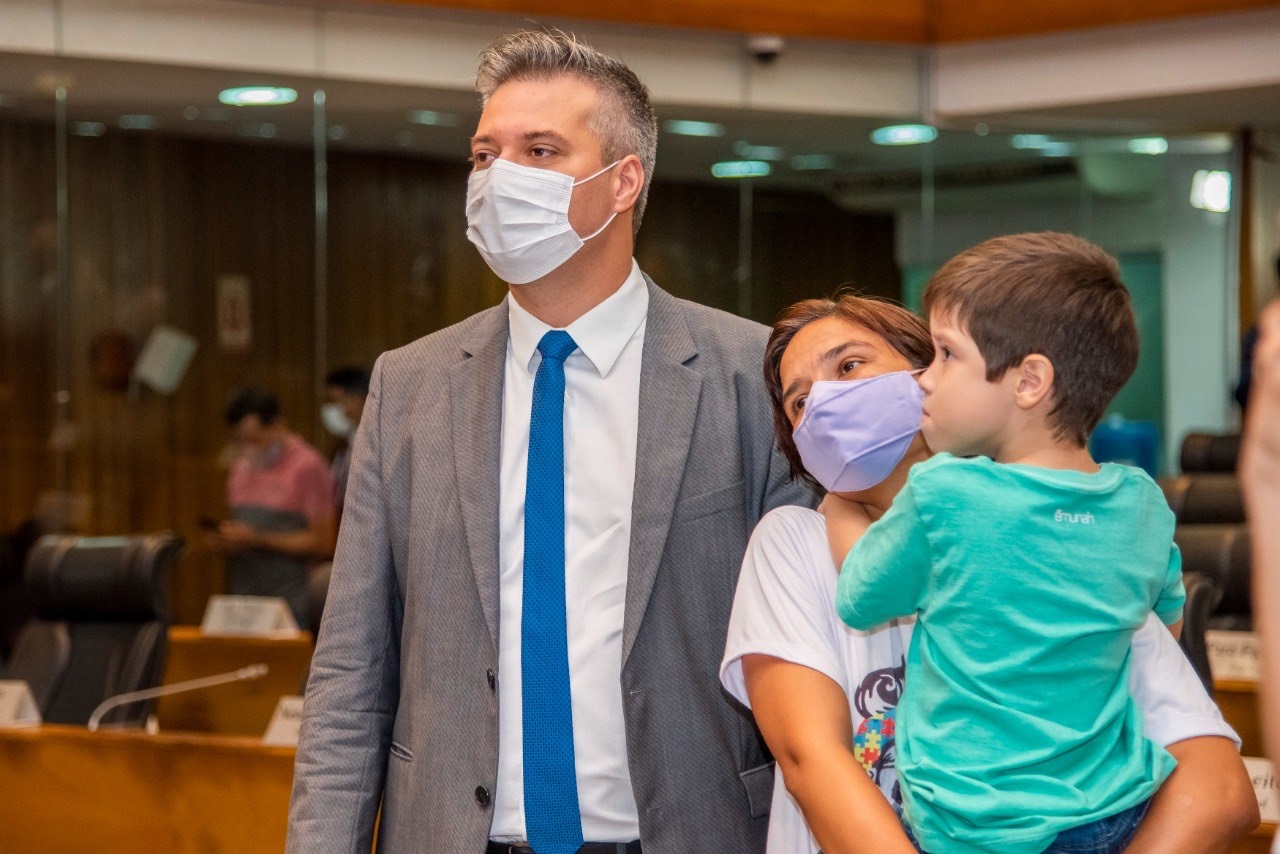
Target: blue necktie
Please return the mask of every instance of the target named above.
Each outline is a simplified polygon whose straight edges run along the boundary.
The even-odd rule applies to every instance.
[[[577,347],[565,331],[551,330],[538,343],[542,359],[535,378],[531,414],[525,508],[523,588],[521,634],[523,755],[526,831],[530,847],[538,854],[574,854],[584,843],[576,784],[566,625],[564,475],[564,361]]]

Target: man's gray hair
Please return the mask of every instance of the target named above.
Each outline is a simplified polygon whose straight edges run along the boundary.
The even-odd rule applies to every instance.
[[[610,163],[632,153],[640,159],[644,173],[644,182],[634,207],[633,230],[638,233],[656,160],[657,120],[647,88],[626,65],[577,40],[573,35],[555,30],[516,32],[500,38],[482,52],[475,85],[484,105],[501,84],[515,80],[546,80],[563,75],[577,77],[593,85],[599,96],[599,107],[587,122],[600,141],[604,163]]]

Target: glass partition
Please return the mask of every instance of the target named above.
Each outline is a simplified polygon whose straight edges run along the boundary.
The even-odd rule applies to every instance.
[[[191,543],[177,595],[182,620],[198,619],[204,596],[219,585],[215,558],[203,549],[197,519],[225,513],[226,439],[222,410],[232,390],[251,381],[279,392],[290,424],[326,454],[335,447],[318,418],[326,372],[344,364],[369,367],[378,355],[497,303],[506,291],[464,237],[468,142],[479,114],[476,96],[462,87],[450,90],[124,63],[0,55],[0,407],[0,516],[7,529],[40,514],[53,524],[99,534],[174,528]],[[1232,138],[1219,134],[1171,135],[1137,127],[1122,135],[1000,122],[936,129],[894,117],[876,119],[661,105],[658,165],[636,254],[645,271],[672,293],[768,323],[789,303],[846,287],[916,305],[927,277],[949,256],[992,235],[1042,229],[1068,231],[1096,241],[1119,258],[1140,319],[1143,361],[1112,411],[1158,426],[1161,472],[1170,472],[1178,441],[1187,430],[1230,428],[1229,387],[1236,367],[1236,194],[1229,186],[1238,156]]]

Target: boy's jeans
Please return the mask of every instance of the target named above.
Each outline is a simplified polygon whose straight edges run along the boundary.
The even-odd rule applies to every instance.
[[[1096,821],[1061,832],[1043,854],[1121,854],[1135,835],[1150,806],[1150,799],[1131,808]],[[906,821],[902,817],[901,806],[894,805],[909,839],[919,852],[923,852]]]

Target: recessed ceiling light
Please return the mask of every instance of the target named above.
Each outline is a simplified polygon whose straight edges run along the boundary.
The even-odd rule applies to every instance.
[[[666,131],[673,134],[686,136],[719,138],[724,135],[725,129],[723,125],[717,123],[692,120],[666,120],[663,126]]]
[[[199,109],[194,106],[189,106],[184,109],[183,114],[184,118],[190,121],[193,121],[199,118]]]
[[[1041,150],[1055,143],[1049,136],[1041,134],[1017,134],[1012,137],[1010,142],[1011,146],[1017,149],[1028,150]]]
[[[129,114],[120,116],[119,121],[120,127],[126,129],[137,129],[142,130],[153,129],[158,126],[158,120],[155,116],[138,114]]]
[[[1169,147],[1168,141],[1162,137],[1149,137],[1147,138],[1136,138],[1128,140],[1127,145],[1128,151],[1135,154],[1158,155],[1166,153]]]
[[[100,122],[83,121],[81,122],[75,122],[72,126],[72,133],[78,136],[87,137],[100,137],[104,135],[106,130],[106,125]]]
[[[402,147],[411,147],[416,141],[414,134],[408,130],[401,130],[394,137],[396,143]]]
[[[874,144],[893,146],[922,144],[934,141],[938,134],[936,128],[928,125],[918,124],[889,125],[876,129],[870,135],[871,140]]]
[[[414,110],[409,113],[409,121],[419,125],[433,126],[454,127],[458,125],[458,118],[455,114],[428,110]]]
[[[742,160],[740,161],[727,161],[715,163],[711,168],[713,176],[719,178],[739,178],[764,177],[772,173],[772,166],[767,162],[755,160]]]
[[[219,102],[232,106],[255,106],[288,104],[297,101],[297,91],[291,88],[277,87],[253,86],[255,87],[236,87],[223,90],[219,95]]]
[[[1199,170],[1194,174],[1190,194],[1190,203],[1197,208],[1218,213],[1228,212],[1231,207],[1231,176],[1229,172],[1219,171]]]
[[[349,134],[348,129],[342,125],[333,125],[328,128],[328,139],[332,141],[340,141],[346,139]]]
[[[987,136],[989,133],[989,127],[986,123],[978,122],[974,128],[974,133],[979,136]]]
[[[1065,157],[1070,156],[1075,153],[1075,146],[1071,143],[1060,141],[1054,141],[1045,145],[1039,149],[1041,155],[1045,157]]]
[[[811,154],[807,155],[797,155],[791,158],[791,167],[798,171],[806,171],[829,170],[835,167],[835,156],[822,154]]]

